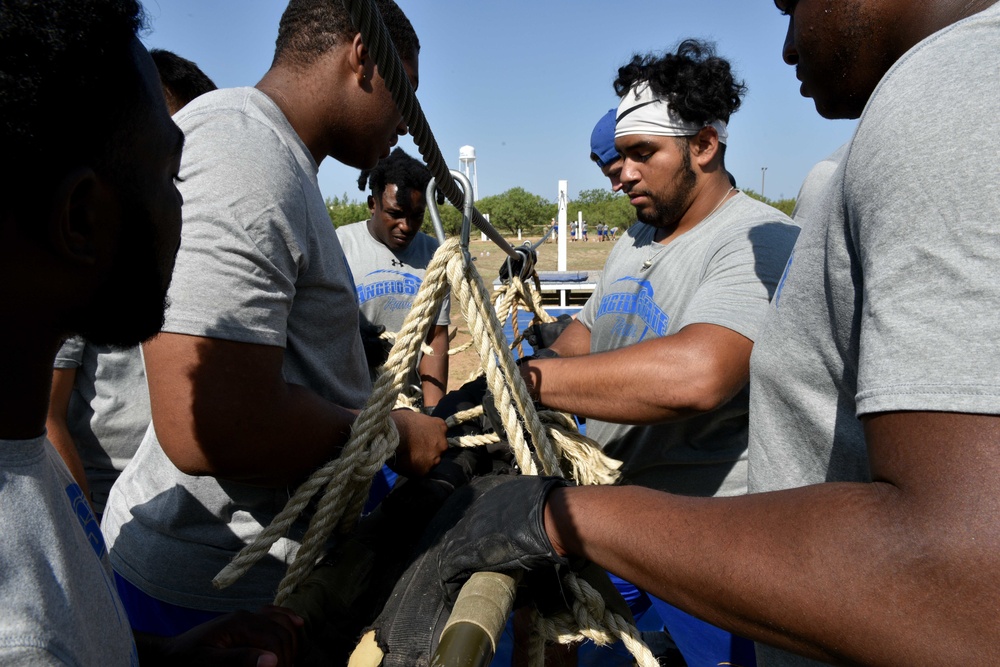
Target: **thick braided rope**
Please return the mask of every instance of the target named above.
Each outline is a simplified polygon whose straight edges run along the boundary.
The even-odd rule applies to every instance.
[[[509,357],[505,339],[498,348],[496,342],[489,334],[490,329],[483,320],[489,320],[490,314],[496,320],[496,313],[491,308],[489,313],[485,313],[481,303],[475,300],[476,290],[472,284],[477,280],[482,288],[482,280],[463,259],[450,262],[448,268],[450,281],[453,287],[453,295],[461,305],[475,347],[486,375],[488,384],[498,408],[516,460],[521,470],[527,474],[536,474],[538,470],[524,436],[511,403],[511,395],[505,383],[500,378],[498,355]],[[498,320],[493,332],[500,327]]]
[[[330,527],[338,522],[349,504],[352,510],[359,504],[349,496],[355,494],[366,495],[371,478],[394,451],[399,439],[389,415],[411,366],[415,364],[416,352],[447,290],[445,270],[449,256],[457,254],[458,241],[450,241],[438,250],[427,269],[424,282],[390,354],[386,367],[394,369],[392,373],[380,373],[369,402],[356,419],[351,435],[340,455],[317,470],[303,483],[274,520],[217,575],[212,584],[223,589],[237,580],[268,552],[273,544],[284,535],[318,492],[325,488],[325,495],[311,523],[296,558],[282,582],[278,597],[283,601],[289,591],[286,582],[295,581],[312,567],[308,560],[302,557],[308,540],[311,548],[304,554],[312,556],[325,542]],[[360,478],[366,472],[371,472],[365,481]],[[294,579],[288,579],[294,569]]]
[[[540,632],[549,640],[561,643],[571,643],[585,639],[589,639],[599,645],[604,645],[620,639],[641,667],[658,667],[658,662],[643,641],[637,628],[622,617],[608,609],[602,596],[589,582],[568,572],[562,579],[575,600],[571,615],[564,614],[538,619]]]
[[[466,448],[470,448],[498,443],[501,441],[501,437],[495,433],[489,433],[478,435],[470,435],[448,438],[447,440],[450,446]]]
[[[653,667],[657,664],[648,648],[642,643],[637,630],[620,617],[607,611],[603,598],[591,587],[572,573],[568,573],[563,579],[576,595],[573,604],[573,613],[580,627],[585,629],[585,636],[592,635],[607,642],[612,637],[621,637],[642,667]],[[509,354],[496,354],[490,360],[499,357],[499,364],[504,367],[504,378],[513,385],[522,387],[527,394],[527,389]],[[494,309],[481,308],[487,315],[492,328],[489,332],[494,340],[494,350],[506,350],[506,339],[498,340],[501,325]],[[512,432],[504,416],[504,408],[497,399],[504,386],[495,387],[487,369],[487,379],[498,406],[508,437],[519,434]],[[540,424],[541,420],[529,396],[526,406],[518,405],[518,409],[528,423],[533,416]],[[472,280],[480,290],[480,302],[488,302],[489,298],[480,277],[476,273]],[[563,476],[557,460],[545,474]],[[544,651],[538,651],[537,642],[532,641],[528,651],[536,657],[540,652],[544,659]],[[479,323],[473,326],[467,313],[471,328],[479,335]],[[468,301],[462,296],[460,300],[464,305]],[[533,430],[532,435],[535,442],[539,442]],[[541,449],[536,443],[536,451],[541,455]],[[487,356],[481,354],[486,366]],[[574,633],[574,642],[580,633]]]
[[[497,290],[497,294],[494,300],[498,318],[503,321],[510,317],[513,334],[509,347],[517,350],[519,356],[523,356],[522,343],[524,339],[524,332],[520,331],[518,319],[521,309],[533,314],[532,324],[539,322],[545,323],[555,321],[553,317],[541,307],[541,295],[533,281],[523,282],[519,277],[515,276],[509,282]]]
[[[449,347],[448,356],[454,356],[463,352],[471,347],[471,342],[466,342],[460,346],[454,347]],[[394,345],[397,336],[396,332],[384,332],[379,336]],[[434,351],[428,344],[424,343],[421,346],[421,351],[424,355],[431,356],[436,356]],[[449,342],[454,339],[454,333],[449,336]]]
[[[621,462],[606,455],[597,442],[580,433],[571,417],[565,413],[557,411],[541,410],[538,415],[544,424],[561,460],[568,464],[570,478],[582,485],[610,485],[616,483],[620,476],[619,470]]]
[[[398,332],[393,332],[385,331],[380,334],[378,338],[388,341],[390,345],[394,345],[398,336]],[[434,356],[434,351],[426,342],[422,342],[420,348],[421,353],[430,356]]]
[[[460,354],[465,351],[472,347],[472,341],[467,341],[467,342],[457,347],[453,348],[449,348],[448,356],[454,356]]]
[[[532,609],[528,617],[530,621],[527,644],[527,658],[529,667],[536,667],[543,666],[545,662],[546,636],[545,632],[546,628],[543,624],[542,618],[536,610]]]
[[[458,241],[453,239],[438,249],[427,268],[424,280],[386,362],[386,367],[392,370],[379,376],[370,399],[355,421],[347,444],[337,461],[343,463],[336,468],[337,485],[329,484],[319,503],[296,555],[279,587],[276,603],[280,605],[311,572],[334,528],[340,524],[347,530],[352,529],[358,520],[373,477],[394,453],[399,441],[395,426],[389,415],[416,359],[418,351],[439,311],[448,289],[444,271],[450,257],[457,254]]]
[[[559,466],[554,448],[538,416],[526,386],[507,348],[507,342],[500,322],[481,278],[472,268],[454,262],[448,266],[453,290],[460,291],[459,299],[463,306],[470,329],[478,346],[488,385],[519,465],[526,474],[537,474],[537,469],[532,461],[519,424],[519,414],[524,420],[524,425],[530,434],[544,474],[558,474]],[[464,279],[459,280],[459,268]],[[455,274],[450,273],[454,266]]]
[[[529,641],[528,651],[529,665],[544,665],[544,640],[570,643],[590,639],[601,646],[620,638],[641,667],[657,667],[658,663],[642,640],[637,629],[620,616],[609,611],[602,597],[589,583],[568,572],[564,577],[564,583],[573,594],[572,615],[549,619],[536,615]],[[548,432],[562,457],[570,463],[572,478],[583,484],[611,484],[617,480],[620,463],[606,456],[595,442],[579,434],[571,417],[558,411],[541,411],[538,417],[548,424]],[[516,314],[520,303],[542,321],[554,321],[538,304],[534,291],[515,276],[506,288],[506,292],[496,299],[497,311],[506,317],[510,312],[517,339]]]
[[[453,427],[480,417],[484,414],[484,410],[481,404],[465,410],[457,412],[444,419],[448,428]]]

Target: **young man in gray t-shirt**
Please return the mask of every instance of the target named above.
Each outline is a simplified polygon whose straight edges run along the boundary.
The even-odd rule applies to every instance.
[[[620,70],[615,86],[622,100],[617,112],[613,148],[592,147],[603,171],[628,194],[639,219],[612,249],[595,291],[581,313],[551,347],[562,358],[531,360],[522,364],[522,372],[543,404],[587,417],[587,432],[612,456],[623,461],[624,482],[693,496],[745,494],[749,357],[759,326],[799,230],[784,214],[741,193],[730,184],[724,161],[729,115],[738,109],[744,88],[730,73],[729,65],[702,43],[687,41],[674,54],[636,58]],[[687,95],[691,88],[716,91],[715,97]],[[650,80],[670,82],[651,89]],[[618,152],[625,157],[618,168]]]
[[[75,333],[96,344],[128,348],[156,334],[162,324],[167,289],[180,236],[181,202],[175,184],[184,137],[168,116],[152,61],[136,35],[143,22],[139,4],[123,0],[50,0],[0,3],[0,140],[5,152],[0,171],[0,298],[3,308],[0,344],[8,352],[0,364],[0,589],[0,665],[98,665],[134,667],[140,664],[215,665],[292,664],[301,620],[278,608],[221,619],[179,638],[135,636],[118,593],[101,531],[86,499],[45,434],[52,364],[60,342]],[[67,106],[66,98],[86,102]]]
[[[364,170],[359,178],[359,188],[372,190],[367,198],[371,219],[338,228],[337,233],[353,275],[360,307],[363,333],[372,327],[380,327],[388,332],[398,333],[411,309],[429,263],[439,245],[438,241],[421,232],[426,206],[425,191],[432,175],[424,165],[398,148],[370,170]],[[448,326],[450,322],[450,305],[446,301],[425,342],[433,352],[421,356],[409,382],[424,412],[428,414],[447,391],[448,371]]]
[[[190,103],[174,117],[187,136],[179,188],[184,196],[184,225],[163,333],[144,346],[153,422],[134,459],[114,488],[102,523],[120,584],[148,631],[162,633],[188,626],[203,614],[258,607],[272,600],[310,517],[303,517],[249,573],[229,588],[216,591],[210,580],[281,511],[296,486],[313,470],[339,454],[371,389],[358,327],[358,307],[351,275],[317,183],[318,164],[328,156],[363,169],[385,156],[406,127],[364,43],[340,3],[292,0],[282,17],[273,65],[255,87],[212,91]],[[444,421],[401,409],[391,414],[401,438],[394,465],[409,477],[429,471],[446,448]],[[392,0],[377,2],[412,85],[416,83],[419,42],[406,16]]]
[[[100,520],[112,486],[134,455],[150,423],[149,398],[141,352],[138,347],[125,349],[88,343],[80,337],[74,336],[65,342],[58,352],[55,359],[47,429],[50,439],[77,480]]]

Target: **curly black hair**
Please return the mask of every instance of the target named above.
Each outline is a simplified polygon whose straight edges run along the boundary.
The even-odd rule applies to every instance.
[[[0,196],[26,201],[52,183],[49,177],[80,165],[113,170],[117,161],[114,151],[123,149],[115,139],[133,128],[132,118],[144,91],[132,51],[133,40],[144,26],[143,10],[136,0],[3,0],[0,4],[0,153],[4,155],[0,168]]]
[[[172,113],[177,111],[194,99],[217,88],[216,84],[192,61],[182,57],[170,51],[159,49],[151,49],[150,54],[157,69],[168,105]]]
[[[359,31],[353,25],[349,14],[340,0],[290,0],[280,20],[273,64],[288,64],[306,66],[337,45],[354,38]],[[420,51],[420,45],[416,33],[406,15],[393,0],[375,0],[394,46],[403,60]]]
[[[613,84],[616,94],[621,97],[628,93],[639,81],[648,81],[654,93],[668,99],[672,108],[686,121],[701,124],[707,124],[717,120],[728,122],[731,115],[737,111],[747,90],[745,83],[734,78],[730,62],[716,55],[713,45],[697,40],[689,39],[680,43],[675,53],[634,55],[629,63],[618,69],[618,75]]]
[[[407,200],[413,190],[424,193],[431,178],[431,174],[428,168],[422,163],[409,155],[400,148],[396,148],[389,156],[381,160],[373,168],[362,171],[358,179],[359,190],[364,191],[369,187],[372,195],[376,200],[380,200],[387,185],[394,184],[397,188],[397,200]]]

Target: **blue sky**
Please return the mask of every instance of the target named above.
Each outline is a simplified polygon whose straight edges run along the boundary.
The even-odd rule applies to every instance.
[[[761,167],[767,167],[763,193],[770,198],[794,197],[810,167],[847,140],[855,127],[852,121],[828,121],[818,116],[811,101],[800,97],[793,69],[783,63],[779,55],[787,24],[770,0],[634,0],[628,3],[558,0],[464,0],[397,0],[410,18],[421,40],[419,100],[448,165],[457,169],[459,147],[469,144],[476,148],[480,196],[498,194],[517,185],[555,202],[558,179],[568,180],[571,198],[584,189],[607,187],[607,181],[589,160],[589,133],[600,116],[618,103],[611,86],[617,68],[635,53],[670,49],[687,36],[710,39],[750,87],[743,107],[731,120],[727,165],[742,186],[761,191]],[[279,18],[286,3],[282,0],[143,0],[151,27],[144,40],[148,47],[166,48],[195,61],[220,87],[255,85],[270,64]],[[363,197],[356,184],[358,172],[327,158],[320,167],[319,182],[325,196]],[[412,155],[419,155],[408,137],[399,144]]]

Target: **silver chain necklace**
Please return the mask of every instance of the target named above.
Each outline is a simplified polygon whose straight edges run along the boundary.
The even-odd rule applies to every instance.
[[[658,255],[666,246],[665,244],[654,242],[651,244],[658,247],[651,248],[649,257],[643,263],[641,267],[642,272],[649,269]],[[714,215],[727,199],[731,193],[735,191],[736,187],[731,187],[719,201],[709,214],[703,217],[699,224]],[[655,239],[655,231],[654,236]]]

